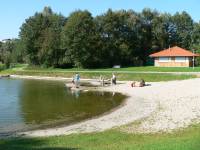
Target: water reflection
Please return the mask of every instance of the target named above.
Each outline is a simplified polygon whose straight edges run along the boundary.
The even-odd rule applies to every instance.
[[[93,92],[89,91],[85,92],[75,91],[68,90],[65,86],[63,82],[32,80],[18,80],[4,79],[0,81],[0,133],[6,130],[10,129],[14,130],[19,129],[29,128],[41,126],[45,126],[61,124],[68,124],[80,121],[94,116],[99,115],[117,106],[122,102],[125,97],[117,93],[99,92]]]
[[[16,126],[21,126],[22,122],[23,122],[23,118],[17,116],[20,116],[21,112],[19,101],[17,99],[19,98],[19,94],[21,89],[21,85],[22,81],[20,80],[13,80],[7,79],[5,80],[1,79],[0,82],[0,131],[6,131],[9,129],[7,128],[8,126],[11,128],[16,128]]]
[[[79,98],[80,94],[80,90],[71,90],[71,94],[74,96],[76,97],[74,98]]]

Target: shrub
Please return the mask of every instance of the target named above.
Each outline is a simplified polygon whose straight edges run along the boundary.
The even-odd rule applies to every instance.
[[[0,71],[4,70],[5,68],[6,70],[6,66],[5,65],[0,63]]]

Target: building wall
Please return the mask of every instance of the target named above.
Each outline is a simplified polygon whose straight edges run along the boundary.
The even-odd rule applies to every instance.
[[[154,61],[154,66],[159,67],[188,67],[192,66],[192,57],[185,57],[185,61],[183,62],[177,62],[175,59],[175,57],[170,57],[168,62],[161,62],[160,63],[159,58],[155,58]]]

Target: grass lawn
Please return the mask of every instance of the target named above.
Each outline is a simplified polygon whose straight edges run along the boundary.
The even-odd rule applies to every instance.
[[[117,79],[120,80],[138,80],[143,79],[148,82],[168,81],[175,80],[181,80],[193,78],[197,78],[196,77],[195,75],[179,75],[163,73],[137,73],[133,74],[127,73],[116,73]],[[74,72],[58,72],[53,70],[49,71],[30,70],[20,71],[12,70],[8,70],[0,73],[5,74],[13,74],[22,75],[41,76],[60,77],[65,77],[72,78],[72,77],[74,74]],[[81,79],[82,78],[90,78],[95,79],[99,78],[100,75],[103,75],[105,78],[110,79],[112,74],[111,73],[99,72],[80,72]]]
[[[105,70],[120,71],[129,71],[144,72],[200,72],[200,67],[195,67],[194,69],[191,67],[159,67],[149,66],[146,66],[142,67],[129,67],[125,68],[113,69],[115,68],[107,69],[103,69]]]
[[[79,71],[106,71],[111,72],[116,71],[116,72],[120,71],[124,71],[139,72],[200,72],[200,66],[196,67],[193,70],[193,67],[161,67],[147,66],[144,66],[140,67],[132,67],[116,68],[109,68],[93,69],[85,69],[77,68],[61,69],[57,68],[55,69],[49,68],[47,69],[35,67],[26,67],[25,70],[34,70],[47,71],[51,71],[51,70],[64,72],[69,71],[73,71],[71,72],[76,71],[74,72]]]
[[[81,76],[81,78],[99,78],[100,75],[102,75],[106,78],[110,79],[113,71],[114,69],[116,74],[118,80],[138,80],[143,79],[148,82],[168,81],[175,80],[181,80],[193,78],[197,77],[194,75],[182,75],[162,73],[142,73],[142,71],[152,71],[153,69],[157,69],[159,68],[149,67],[134,67],[115,69],[109,68],[111,69],[89,69],[91,70],[85,69],[79,69],[75,68],[69,69],[56,69],[50,68],[46,69],[42,68],[31,68],[26,66],[28,65],[18,65],[13,68],[6,70],[0,72],[0,74],[10,74],[25,75],[40,76],[63,77],[67,77],[71,78],[74,74],[75,72],[79,72]],[[169,68],[160,68],[161,70],[164,69],[171,69]],[[192,69],[190,68],[181,68],[184,69]],[[124,71],[132,71],[130,72],[122,72]],[[138,71],[137,73],[134,71]]]
[[[14,66],[15,70],[17,68],[23,68],[23,70],[27,70],[28,71],[32,70],[37,71],[47,71],[64,72],[76,72],[83,71],[98,72],[102,71],[111,72],[115,71],[118,72],[122,71],[139,72],[200,72],[200,66],[194,67],[194,70],[193,67],[158,67],[150,66],[132,67],[114,68],[107,68],[91,69],[73,68],[62,69],[60,68],[45,68],[35,67],[31,67],[26,64],[15,64]],[[0,63],[0,67],[5,65],[1,64]]]
[[[118,131],[117,129],[103,132],[101,133],[79,134],[70,135],[66,136],[51,137],[43,138],[36,138],[20,139],[16,138],[12,139],[0,140],[0,149],[5,150],[50,150],[108,150],[200,150],[200,125],[196,125],[182,131],[178,131],[171,134],[129,134]]]

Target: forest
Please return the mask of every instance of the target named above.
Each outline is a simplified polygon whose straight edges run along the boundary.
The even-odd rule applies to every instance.
[[[184,11],[173,14],[165,13],[161,13],[156,10],[153,10],[146,8],[140,12],[136,12],[133,10],[122,10],[114,11],[109,9],[104,13],[94,17],[88,10],[77,10],[73,12],[67,17],[55,12],[49,7],[45,7],[42,12],[36,12],[34,15],[27,18],[21,26],[18,38],[14,39],[10,39],[0,43],[0,63],[4,64],[8,69],[12,63],[26,63],[34,66],[60,68],[70,68],[74,67],[81,68],[106,68],[113,67],[113,65],[130,66],[144,66],[151,65],[153,61],[149,57],[150,54],[175,45],[195,52],[196,53],[200,53],[200,23],[194,21],[188,13]],[[200,59],[196,61],[200,64]]]

